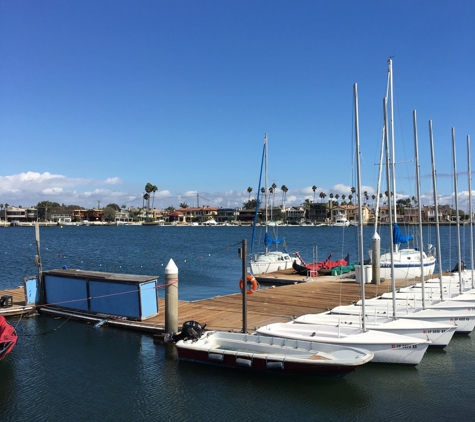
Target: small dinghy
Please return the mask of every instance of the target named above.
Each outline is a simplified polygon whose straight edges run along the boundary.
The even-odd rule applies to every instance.
[[[4,317],[0,315],[0,361],[5,358],[8,353],[12,350],[16,343],[18,338],[16,333],[13,327],[8,323]]]
[[[249,334],[213,331],[205,332],[199,339],[183,339],[176,342],[179,360],[184,360],[221,366],[265,372],[308,375],[337,376],[343,376],[352,371],[358,366],[369,362],[373,357],[373,353],[361,348],[338,346],[307,341]]]

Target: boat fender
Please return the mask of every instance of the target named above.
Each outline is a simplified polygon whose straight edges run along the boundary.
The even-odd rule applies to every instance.
[[[248,286],[247,294],[251,294],[256,291],[258,290],[258,284],[255,278],[251,275],[247,275],[246,278]],[[244,286],[244,284],[242,278],[241,278],[239,282],[239,286],[240,290],[243,290]]]

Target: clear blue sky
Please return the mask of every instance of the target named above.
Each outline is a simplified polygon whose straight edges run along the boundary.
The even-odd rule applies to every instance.
[[[141,206],[146,183],[157,185],[155,204],[159,209],[184,202],[195,206],[198,191],[201,205],[236,207],[248,200],[247,187],[257,190],[264,133],[269,137],[269,182],[288,186],[287,205],[297,205],[314,196],[311,187],[317,185],[317,200],[320,192],[348,195],[356,183],[354,161],[353,84],[358,82],[363,188],[371,194],[376,188],[388,57],[393,57],[395,100],[395,128],[398,196],[415,196],[412,110],[417,109],[423,192],[430,204],[432,190],[428,122],[433,119],[438,186],[442,203],[452,203],[453,182],[451,128],[456,130],[460,204],[465,207],[468,186],[466,136],[475,137],[475,3],[471,1],[311,1],[241,0],[168,1],[150,0],[14,1],[0,0],[0,203],[28,207],[44,200],[90,207],[112,203]]]

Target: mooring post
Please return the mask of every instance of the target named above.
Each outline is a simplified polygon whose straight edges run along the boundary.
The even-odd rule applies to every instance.
[[[37,221],[35,224],[35,238],[37,251],[37,255],[35,255],[35,264],[37,265],[38,271],[38,276],[37,287],[40,293],[39,295],[40,303],[40,304],[44,304],[45,299],[45,295],[43,289],[42,271],[42,267],[40,249],[40,235],[39,224]]]
[[[380,285],[380,239],[379,234],[375,232],[372,239],[372,283]]]
[[[242,243],[242,248],[238,249],[239,256],[242,260],[242,276],[240,285],[242,284],[243,289],[242,290],[242,332],[247,334],[247,273],[247,240],[243,238]]]
[[[165,269],[165,281],[166,285],[165,290],[165,329],[166,333],[172,332],[177,333],[178,331],[178,268],[171,258]]]

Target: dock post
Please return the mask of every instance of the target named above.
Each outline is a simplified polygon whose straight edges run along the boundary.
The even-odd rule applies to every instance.
[[[166,333],[172,332],[177,333],[178,331],[178,268],[171,258],[165,269],[165,280],[166,284],[165,291],[165,329]]]
[[[37,284],[39,292],[39,296],[40,304],[44,304],[45,302],[45,295],[43,286],[42,273],[42,267],[40,249],[40,237],[39,222],[35,222],[35,239],[37,251],[37,255],[35,255],[35,264],[37,265],[38,271],[38,280]]]
[[[242,287],[243,285],[242,294],[242,331],[244,334],[247,333],[247,240],[243,238],[242,243],[242,247],[239,251],[240,256],[242,260]]]
[[[372,283],[379,285],[380,283],[380,239],[379,234],[375,232],[372,239]]]

